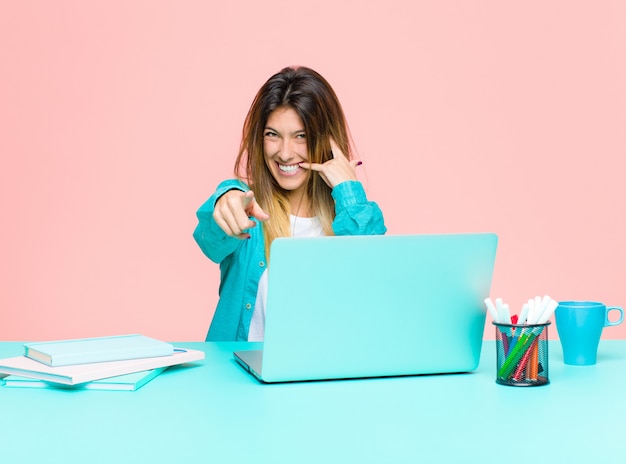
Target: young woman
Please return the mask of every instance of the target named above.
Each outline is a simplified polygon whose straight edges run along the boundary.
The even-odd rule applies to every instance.
[[[307,67],[288,67],[271,77],[259,90],[245,120],[241,145],[235,164],[235,179],[223,181],[197,212],[199,222],[194,233],[194,238],[206,256],[221,266],[220,298],[207,337],[208,341],[224,341],[243,340],[258,341],[263,340],[270,245],[276,237],[310,237],[326,235],[370,235],[386,233],[382,212],[376,204],[367,200],[362,184],[357,180],[355,169],[361,163],[353,158],[344,113],[335,92],[321,75]]]

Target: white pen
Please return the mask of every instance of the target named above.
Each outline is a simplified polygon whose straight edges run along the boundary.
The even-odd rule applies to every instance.
[[[499,323],[499,319],[497,311],[491,299],[487,297],[484,301],[484,302],[490,315],[494,323]]]
[[[535,319],[535,306],[534,301],[533,299],[529,299],[527,303],[528,307],[527,318],[527,324],[534,324],[535,322],[534,317]]]
[[[538,323],[543,324],[547,323],[550,318],[558,306],[558,302],[552,299],[550,299],[545,310],[542,315],[538,322]]]
[[[503,304],[502,307],[503,314],[505,323],[509,324],[511,323],[511,319],[510,308],[508,304]]]
[[[503,300],[500,298],[496,298],[496,310],[498,315],[498,319],[500,323],[506,324],[510,322],[506,319],[504,312],[503,304]]]
[[[543,316],[551,299],[548,295],[545,295],[540,301],[539,305],[539,309],[536,312],[535,317],[538,324],[543,318]]]
[[[525,303],[522,308],[518,319],[518,324],[521,325],[525,324],[527,319],[529,310],[529,306],[528,303]]]

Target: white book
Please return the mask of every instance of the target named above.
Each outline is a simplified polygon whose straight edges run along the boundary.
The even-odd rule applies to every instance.
[[[0,359],[0,373],[17,375],[25,377],[49,381],[67,385],[75,385],[101,379],[153,369],[187,363],[204,359],[204,352],[190,349],[174,348],[174,354],[167,356],[154,357],[108,362],[102,362],[54,367],[48,366],[25,356],[21,356],[10,358]]]
[[[168,368],[166,367],[159,368],[91,381],[75,385],[69,385],[32,378],[25,377],[14,375],[10,375],[1,380],[0,383],[4,381],[4,387],[19,388],[58,389],[81,390],[102,390],[125,391],[136,391]]]
[[[113,336],[29,343],[24,344],[25,351],[23,355],[50,366],[59,366],[100,362],[105,362],[150,357],[165,356],[173,354],[174,348],[171,344],[139,334]]]

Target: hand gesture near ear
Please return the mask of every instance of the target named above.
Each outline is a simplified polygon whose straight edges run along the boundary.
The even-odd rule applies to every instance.
[[[355,160],[349,160],[339,148],[332,137],[330,139],[331,151],[333,158],[322,164],[304,162],[300,163],[301,168],[317,171],[322,178],[331,189],[343,182],[350,180],[357,180],[355,169],[362,162]]]
[[[261,221],[269,220],[269,215],[259,206],[254,197],[254,191],[246,191],[236,190],[230,190],[220,197],[216,203],[213,215],[214,219],[220,228],[228,235],[241,239],[245,239],[250,237],[246,230],[256,226],[256,223],[249,218],[253,217]]]

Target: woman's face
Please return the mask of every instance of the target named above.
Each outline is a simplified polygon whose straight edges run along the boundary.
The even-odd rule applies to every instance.
[[[302,120],[293,108],[283,107],[275,110],[269,115],[264,132],[264,155],[266,164],[274,178],[282,188],[293,193],[300,191],[305,186],[308,176],[308,172],[299,166],[299,162],[308,162],[308,152],[306,136]]]

